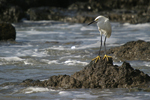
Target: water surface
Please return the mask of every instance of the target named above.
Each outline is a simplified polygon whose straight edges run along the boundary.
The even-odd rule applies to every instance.
[[[99,49],[100,41],[100,35],[97,29],[96,23],[88,27],[87,24],[82,24],[66,23],[54,21],[25,21],[25,22],[13,24],[17,30],[16,42],[0,42],[0,100],[12,100],[16,99],[29,100],[35,100],[39,99],[50,100],[50,99],[57,100],[92,100],[90,99],[97,100],[132,100],[148,100],[150,97],[150,93],[142,90],[137,89],[133,90],[127,89],[70,89],[66,90],[62,89],[56,89],[36,87],[24,87],[16,85],[26,79],[37,79],[44,80],[48,78],[53,75],[65,75],[63,74],[71,75],[77,71],[82,69],[96,56]],[[150,23],[132,25],[132,24],[125,23],[127,24],[111,23],[112,27],[112,36],[106,40],[107,49],[125,44],[126,42],[140,40],[150,41]],[[150,75],[150,61],[128,61],[133,67],[141,70]],[[121,65],[122,61],[118,61],[113,64]]]

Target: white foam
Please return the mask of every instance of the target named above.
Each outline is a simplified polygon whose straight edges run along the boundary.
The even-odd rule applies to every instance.
[[[76,65],[80,64],[83,65],[87,65],[88,63],[87,62],[83,62],[75,60],[68,59],[68,60],[63,63],[66,65]]]
[[[150,62],[148,63],[146,63],[145,66],[150,67]]]
[[[79,98],[82,99],[80,98],[86,99],[93,98],[97,98],[99,96],[92,95],[89,93],[82,92],[76,91],[60,91],[58,94],[61,96],[65,96],[75,98],[77,98],[72,100],[79,100]]]
[[[52,91],[54,90],[46,88],[38,87],[28,87],[20,91],[23,93],[27,94],[39,92],[45,92],[53,90]]]
[[[125,96],[127,97],[117,98],[115,100],[117,99],[118,100],[142,100],[138,98],[140,97],[129,97]]]
[[[23,20],[24,23],[48,23],[52,22],[56,22],[58,21],[48,20],[35,21]]]
[[[59,61],[57,60],[52,60],[47,62],[49,63],[47,64],[61,64],[57,62]]]
[[[77,55],[75,56],[64,56],[59,58],[60,60],[68,58],[81,58],[81,55]]]
[[[130,61],[131,66],[135,66],[144,67],[142,66],[150,67],[150,62],[146,61]]]
[[[73,46],[72,45],[71,49],[75,49],[77,47]]]
[[[24,61],[24,64],[27,65],[32,65],[34,64],[28,61]]]
[[[146,96],[150,96],[150,94],[143,94]]]
[[[0,57],[1,60],[12,61],[23,61],[24,59],[17,57]]]
[[[82,94],[74,95],[78,98],[83,98],[87,99],[92,98],[97,98],[99,96],[92,95],[88,93],[84,93]]]
[[[99,96],[97,95],[93,95],[89,93],[77,91],[72,91],[72,93],[73,93],[75,98],[82,98],[86,99],[93,98],[97,98]]]
[[[58,94],[62,96],[68,96],[72,95],[72,93],[67,91],[60,91]]]
[[[17,56],[26,56],[39,57],[43,57],[48,56],[46,52],[44,50],[34,49],[30,49],[26,50],[21,50],[18,52],[15,53],[17,54],[13,53]]]
[[[143,63],[143,65],[140,66],[146,65],[144,66],[149,67],[150,67],[150,62],[146,61],[143,61],[142,65]]]
[[[44,59],[40,59],[42,60],[31,58],[27,58],[29,59],[25,59],[24,62],[25,65],[34,65],[47,64],[53,64],[49,62],[51,61]]]
[[[45,81],[50,79],[43,79],[39,81]]]
[[[69,25],[68,28],[79,28],[83,26],[80,24],[71,24],[73,25]]]
[[[0,87],[0,89],[6,89],[6,90],[14,87],[14,85],[7,85],[9,86]]]
[[[46,64],[58,64],[61,65],[61,64],[64,64],[64,65],[71,65],[72,66],[72,65],[82,65],[84,66],[88,64],[88,62],[83,62],[84,61],[72,60],[67,58],[71,58],[72,56],[63,56],[63,57],[59,58],[59,60],[48,60],[48,59],[42,59],[40,60],[40,63],[46,63]],[[26,60],[24,62],[26,65],[33,65],[35,62],[36,64],[39,63],[38,61],[34,61],[35,60],[29,59],[29,60]],[[78,56],[73,56],[73,58],[80,58],[82,56],[78,55]],[[67,60],[65,60],[66,58]],[[65,61],[64,60],[65,60]]]
[[[18,31],[19,36],[24,36],[25,37],[27,35],[40,35],[43,34],[41,35],[54,34],[65,34],[65,32],[61,32],[49,31],[37,31],[32,29],[31,31]]]
[[[92,44],[84,45],[76,47],[76,49],[84,49],[91,48],[95,48],[99,47],[100,43],[98,40],[96,43]]]
[[[63,46],[57,46],[59,47],[54,46],[47,49],[58,50],[68,50],[68,48],[64,48]],[[70,49],[70,48],[69,47],[69,49]]]
[[[130,28],[134,29],[132,28],[141,29],[144,30],[142,29],[149,28],[150,27],[150,23],[137,24],[132,24],[126,23],[122,25],[126,27],[127,28],[128,28],[132,29]]]
[[[79,30],[84,31],[88,31],[97,30],[97,27],[89,26],[87,27],[81,27],[81,29]]]

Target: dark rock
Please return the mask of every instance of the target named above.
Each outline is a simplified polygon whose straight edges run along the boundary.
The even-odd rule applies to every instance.
[[[24,11],[28,9],[29,8],[33,7],[37,7],[40,6],[40,0],[8,0],[10,1],[7,0],[8,3],[12,5],[16,5],[22,8]]]
[[[50,10],[49,9],[51,8],[47,7],[41,7],[37,8],[32,8],[28,9],[27,13],[29,17],[30,20],[45,20],[43,19],[48,20],[48,16],[50,15]]]
[[[4,40],[8,41],[6,40],[15,40],[16,36],[16,34],[15,27],[14,27],[9,23],[0,23],[0,41]]]
[[[119,59],[124,60],[150,60],[150,42],[146,42],[142,40],[137,40],[139,41],[134,41],[128,42],[125,44],[119,47],[115,47],[111,49],[106,53],[111,54],[112,54]]]
[[[71,4],[69,3],[73,3],[75,1],[73,0],[62,0],[64,1],[56,0],[12,0],[8,2],[12,3],[11,4],[20,6],[21,7],[25,10],[26,10],[33,7],[50,6],[48,7],[59,7],[66,8]]]
[[[39,7],[35,8],[32,8],[28,9],[27,14],[29,17],[28,19],[36,21],[34,20],[57,20],[65,22],[69,22],[82,23],[86,21],[87,19],[88,18],[83,16],[83,15],[76,13],[78,12],[74,10],[60,9],[62,8],[47,7]]]
[[[104,60],[100,60],[96,63],[93,62],[95,61],[92,61],[82,70],[73,74],[74,75],[68,76],[70,75],[65,75],[51,76],[48,80],[42,81],[40,81],[26,80],[21,83],[21,85],[30,86],[38,86],[47,87],[60,88],[58,87],[65,88],[124,88],[133,87],[146,84],[150,81],[150,76],[147,76],[149,75],[143,73],[142,71],[135,69],[132,68],[129,63],[125,62],[123,62],[123,64],[121,66],[113,65],[112,60],[110,58],[108,62],[105,58]]]
[[[62,88],[81,88],[81,83],[77,80],[72,77],[71,77],[68,75],[59,75],[57,76],[51,76],[49,79],[49,80],[42,81],[29,79],[23,81],[20,85],[29,86],[33,86],[48,87],[52,87],[53,89],[53,87],[57,88],[61,87]]]
[[[87,88],[124,88],[134,86],[141,84],[145,84],[146,82],[150,81],[150,77],[142,72],[136,69],[135,70],[131,67],[129,63],[124,62],[121,66],[113,65],[109,63],[105,63],[104,61],[99,61],[99,62],[95,64],[92,62],[88,65],[82,70],[79,72],[77,72],[73,75],[72,76],[76,79],[82,82],[82,87]]]
[[[7,4],[11,6],[11,5],[14,6],[16,5],[20,7],[25,11],[30,8],[37,7],[45,6],[54,7],[58,7],[67,8],[70,4],[76,2],[73,0],[62,0],[64,1],[56,0],[2,0],[8,3]]]
[[[44,0],[46,1],[40,0],[1,0],[0,3],[0,21],[11,22],[18,22],[23,18],[29,19],[32,20],[55,20],[67,22],[83,23],[87,23],[93,20],[96,16],[101,15],[105,16],[110,18],[111,21],[124,22],[132,23],[133,24],[150,22],[150,1],[148,0],[138,0],[140,1],[134,0],[85,0],[62,0],[64,1],[56,0]],[[48,10],[47,7],[51,7]],[[26,15],[26,11],[27,13],[29,15]]]
[[[68,75],[57,75],[59,76],[54,76],[50,77],[48,81],[47,80],[47,84],[45,84],[46,88],[48,86],[59,88],[57,87],[68,88],[81,88],[81,83],[77,80],[75,78],[71,77]]]
[[[142,4],[141,1],[138,1],[138,2],[134,0],[130,1],[118,0],[107,0],[103,1],[99,0],[95,0],[95,1],[81,3],[79,2],[74,3],[70,6],[67,8],[70,10],[77,10],[79,15],[83,17],[94,18],[99,15],[99,14],[107,17],[112,21],[121,22],[125,23],[126,22],[134,24],[141,23],[143,23],[150,22],[150,13],[149,6],[150,2],[148,1],[142,1]],[[92,20],[87,20],[87,23],[91,21]],[[86,12],[88,14],[82,14]],[[90,15],[89,13],[90,11]]]
[[[20,7],[16,6],[12,6],[3,11],[1,15],[0,16],[0,22],[17,22],[23,18],[24,17],[24,13]]]

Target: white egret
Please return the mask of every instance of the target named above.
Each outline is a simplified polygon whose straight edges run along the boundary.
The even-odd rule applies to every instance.
[[[106,46],[105,41],[106,43],[106,38],[109,38],[111,35],[111,30],[112,32],[111,28],[111,25],[108,18],[107,18],[103,16],[99,16],[95,18],[96,19],[87,25],[89,25],[95,22],[97,22],[98,29],[100,33],[101,37],[101,41],[99,53],[97,57],[91,60],[95,60],[95,64],[99,59],[100,61],[100,53],[102,45],[102,35],[105,35],[104,45],[105,49],[105,54],[103,59],[105,59],[106,58],[108,62],[108,58],[112,56],[110,56],[106,55]]]

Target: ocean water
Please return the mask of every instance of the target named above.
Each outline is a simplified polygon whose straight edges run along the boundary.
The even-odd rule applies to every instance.
[[[44,80],[48,79],[51,75],[65,75],[63,74],[71,75],[76,72],[82,69],[96,56],[99,49],[100,41],[100,35],[97,28],[96,24],[89,25],[85,24],[66,23],[55,21],[23,21],[25,22],[12,24],[16,29],[17,34],[16,38],[16,42],[0,42],[0,100],[15,100],[19,99],[26,100],[92,100],[149,100],[150,96],[150,92],[142,90],[136,89],[132,90],[119,88],[119,89],[61,89],[56,89],[37,87],[25,87],[17,85],[21,82],[26,79],[35,79]],[[134,24],[124,23],[126,24],[114,23],[112,21],[112,33],[111,37],[106,40],[107,49],[125,44],[126,42],[140,40],[150,41],[150,23],[138,24]],[[150,61],[136,61],[128,61],[132,67],[142,70],[146,74],[150,75]],[[120,61],[114,61],[114,64],[120,65],[123,63]]]

